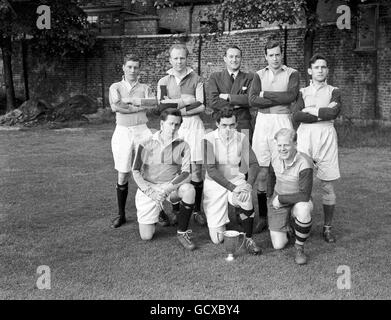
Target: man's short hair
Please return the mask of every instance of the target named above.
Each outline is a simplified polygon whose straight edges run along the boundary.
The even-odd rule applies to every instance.
[[[189,53],[187,46],[185,44],[177,43],[178,44],[174,44],[170,47],[169,52],[170,56],[171,54],[171,52],[175,49],[180,50],[184,50],[186,53],[186,57],[188,57]]]
[[[139,64],[140,65],[141,65],[141,61],[138,55],[134,54],[126,54],[123,59],[123,65],[126,65],[127,62],[130,61],[138,62]]]
[[[267,55],[267,51],[268,49],[272,49],[276,47],[280,47],[281,53],[282,51],[282,47],[280,41],[277,40],[273,38],[270,39],[269,38],[265,45],[264,49],[265,55]]]
[[[228,45],[226,48],[225,52],[225,56],[227,56],[227,53],[229,49],[236,49],[240,51],[240,55],[242,56],[242,51],[238,46],[234,45]]]
[[[318,60],[325,60],[327,65],[328,63],[328,62],[325,56],[321,54],[317,53],[315,54],[311,57],[309,61],[309,66],[307,67],[311,68],[314,63]]]
[[[173,108],[168,108],[164,110],[163,110],[160,115],[160,120],[165,121],[166,121],[168,116],[170,115],[180,117],[181,119],[181,124],[182,122],[182,116],[180,110]]]
[[[230,117],[235,116],[235,123],[236,121],[237,120],[232,107],[228,107],[224,107],[216,113],[215,118],[217,123],[219,124],[222,118],[232,118]]]
[[[297,142],[297,134],[295,130],[288,128],[282,128],[275,134],[274,139],[276,140],[281,136],[289,136],[291,142]]]

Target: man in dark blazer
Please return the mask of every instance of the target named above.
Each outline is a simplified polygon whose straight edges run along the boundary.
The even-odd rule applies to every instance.
[[[237,121],[237,130],[246,134],[251,142],[253,134],[253,128],[251,122],[251,116],[247,93],[253,78],[253,74],[240,71],[242,56],[241,50],[236,46],[231,46],[227,47],[224,58],[227,69],[211,74],[207,87],[209,106],[215,112],[220,110],[224,107],[229,106],[233,108]]]

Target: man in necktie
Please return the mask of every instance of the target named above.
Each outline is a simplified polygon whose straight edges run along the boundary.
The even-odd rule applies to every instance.
[[[209,105],[213,110],[214,114],[225,107],[230,107],[234,109],[234,114],[237,121],[237,130],[245,134],[251,142],[253,131],[251,123],[251,116],[247,93],[253,78],[253,74],[247,73],[241,71],[242,53],[241,49],[236,46],[232,45],[227,47],[224,57],[226,68],[219,72],[212,73],[207,86]]]

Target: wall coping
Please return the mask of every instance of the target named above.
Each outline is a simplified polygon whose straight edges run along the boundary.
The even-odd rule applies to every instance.
[[[111,39],[134,38],[156,38],[185,37],[183,36],[192,37],[199,37],[203,33],[191,33],[187,34],[183,33],[181,34],[163,34],[141,35],[125,35],[103,36],[98,36],[97,38]],[[272,27],[268,27],[255,29],[246,29],[242,30],[226,31],[222,34],[226,36],[229,35],[244,34],[257,33],[267,31],[278,30],[280,29],[277,25]],[[302,26],[294,25],[296,26],[290,26],[287,30],[294,30],[303,29],[306,27]],[[326,22],[321,25],[326,26],[335,25],[335,22]],[[214,35],[217,33],[211,33],[207,35]]]

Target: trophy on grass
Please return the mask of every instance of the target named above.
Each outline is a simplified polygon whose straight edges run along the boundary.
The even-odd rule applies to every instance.
[[[223,236],[225,249],[228,254],[228,256],[224,259],[227,261],[232,261],[235,259],[234,256],[235,253],[240,250],[243,245],[245,241],[245,233],[236,231],[234,230],[226,230],[228,231],[221,232]],[[240,236],[244,237],[241,243],[239,247],[240,240]]]

